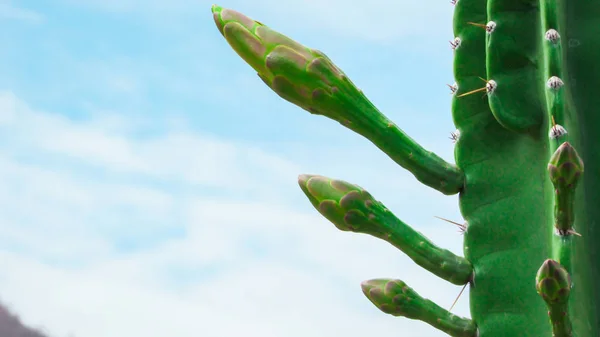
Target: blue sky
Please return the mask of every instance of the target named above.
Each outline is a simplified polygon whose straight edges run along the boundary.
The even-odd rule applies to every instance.
[[[233,52],[216,29],[209,9],[213,2],[184,0],[0,0],[0,174],[4,177],[0,189],[0,297],[29,324],[43,328],[52,337],[162,337],[231,336],[294,337],[343,335],[349,337],[395,333],[413,337],[445,336],[422,322],[384,315],[371,305],[360,290],[360,281],[382,277],[401,278],[421,294],[448,308],[461,289],[427,273],[386,242],[364,235],[343,233],[318,215],[296,185],[299,173],[314,173],[342,179],[364,186],[402,219],[442,246],[461,254],[462,239],[455,227],[433,217],[437,215],[461,222],[456,196],[447,196],[422,185],[364,139],[332,121],[312,115],[282,100],[261,82],[251,68]],[[217,3],[223,7],[237,9],[306,45],[326,52],[381,110],[424,147],[453,162],[453,143],[447,138],[453,129],[447,83],[453,83],[451,40],[452,5],[445,1],[372,0],[368,1],[235,0]],[[468,296],[464,294],[454,312],[468,317]]]

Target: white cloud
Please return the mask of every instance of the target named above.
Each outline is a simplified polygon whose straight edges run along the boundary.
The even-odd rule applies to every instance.
[[[138,138],[128,120],[112,116],[76,122],[63,116],[33,109],[9,92],[0,93],[0,130],[4,135],[0,160],[2,214],[0,230],[0,295],[28,324],[45,327],[52,337],[65,337],[71,332],[78,337],[142,336],[146,337],[187,336],[227,337],[237,335],[297,337],[339,335],[350,337],[404,331],[415,337],[445,336],[423,323],[380,314],[362,295],[359,285],[362,280],[384,277],[401,278],[423,295],[447,308],[460,290],[423,270],[386,242],[368,236],[339,232],[305,201],[292,178],[306,170],[309,151],[299,148],[298,163],[284,154],[269,153],[251,146],[229,142],[183,129],[171,129],[151,138]],[[324,173],[335,173],[366,187],[402,217],[440,245],[459,252],[461,238],[450,225],[432,219],[432,214],[415,212],[420,203],[441,212],[455,212],[452,200],[421,185],[392,163],[380,164],[386,156],[362,157],[358,167],[351,149],[323,147],[320,151],[323,160],[317,158],[310,167]],[[466,316],[468,299],[465,294],[455,312]],[[123,240],[139,248],[122,250],[118,243]],[[396,173],[398,179],[385,179]]]
[[[378,0],[350,2],[341,0],[324,1],[314,0],[288,0],[284,2],[273,0],[263,0],[254,3],[250,6],[239,4],[240,8],[232,8],[242,11],[242,6],[246,14],[268,25],[270,21],[280,24],[284,23],[300,31],[325,31],[342,37],[360,39],[375,42],[391,42],[406,38],[416,39],[412,44],[423,44],[418,39],[425,39],[432,36],[445,36],[451,29],[453,7],[448,3],[433,4],[422,1],[410,1]],[[265,17],[260,18],[252,14],[253,11]],[[405,48],[411,48],[410,44]]]
[[[31,23],[39,23],[44,20],[42,15],[34,11],[16,6],[11,4],[11,0],[2,0],[0,3],[0,19],[8,19],[24,21]]]
[[[138,12],[161,12],[165,13],[172,12],[180,12],[188,9],[193,5],[207,1],[208,0],[176,0],[172,1],[158,0],[63,0],[63,2],[69,3],[75,5],[89,6],[103,10],[117,13]]]
[[[7,130],[23,146],[79,160],[86,164],[119,173],[143,174],[151,177],[178,181],[212,187],[235,189],[251,188],[260,184],[248,176],[247,171],[260,171],[267,179],[280,177],[282,173],[297,168],[292,164],[274,157],[256,148],[248,147],[239,147],[235,144],[224,142],[207,135],[192,134],[187,130],[177,131],[138,142],[132,142],[124,133],[108,129],[115,122],[105,125],[85,122],[75,123],[60,115],[47,113],[41,114],[33,112],[26,104],[19,102],[13,94],[5,92],[0,94],[0,106],[3,111],[1,118]],[[19,146],[14,143],[13,150]]]
[[[213,3],[242,12],[247,15],[279,30],[278,25],[301,32],[309,32],[313,34],[320,31],[346,38],[356,38],[379,43],[396,41],[402,38],[424,38],[432,36],[447,36],[451,30],[453,6],[448,2],[435,5],[426,2],[405,0],[401,1],[387,0],[355,1],[330,0],[326,2],[317,0],[264,0],[249,2],[243,1],[173,0],[169,1],[161,0],[150,1],[142,0],[119,0],[115,1],[97,0],[75,1],[63,0],[73,4],[89,6],[102,10],[117,13],[134,13],[146,15],[156,20],[172,14],[182,15],[186,13],[195,12],[201,20],[213,20],[209,10]],[[415,40],[415,45],[423,42]]]
[[[385,315],[372,306],[360,291],[359,282],[371,278],[390,277],[403,279],[424,296],[447,308],[461,290],[421,269],[390,244],[368,236],[340,232],[310,207],[294,180],[299,172],[317,173],[343,178],[367,188],[403,219],[442,246],[460,253],[462,239],[453,227],[432,218],[437,215],[459,220],[456,201],[422,185],[368,143],[351,149],[344,140],[310,147],[300,144],[277,152],[192,130],[185,119],[157,127],[151,117],[140,121],[98,105],[104,100],[116,109],[149,103],[148,93],[160,92],[201,102],[219,102],[229,100],[231,87],[239,88],[240,101],[257,103],[263,96],[273,97],[252,72],[226,76],[216,57],[202,49],[206,32],[219,41],[207,0],[64,1],[127,16],[127,23],[140,24],[134,13],[145,15],[166,40],[181,39],[186,43],[170,46],[176,61],[191,57],[195,62],[154,62],[149,59],[103,56],[100,62],[78,60],[73,50],[61,50],[61,87],[46,82],[44,94],[94,111],[78,122],[59,112],[47,112],[30,106],[10,92],[0,92],[0,202],[3,206],[0,218],[0,300],[6,301],[28,324],[45,327],[52,337],[103,337],[126,336],[228,337],[236,335],[292,337],[343,335],[351,337],[398,332],[417,337],[446,336],[423,323]],[[413,37],[423,40],[423,36],[446,35],[450,30],[451,6],[402,1],[349,2],[263,1],[224,1],[221,5],[241,11],[299,39],[324,31],[335,36],[385,43]],[[451,158],[451,146],[440,146],[434,138],[424,139],[427,144]],[[465,293],[454,313],[467,315],[468,300]],[[173,26],[182,27],[186,34],[163,34]],[[162,132],[148,136],[143,128],[149,126]],[[336,134],[321,120],[330,137]],[[57,48],[79,48],[58,43]],[[444,134],[439,140],[449,144]]]

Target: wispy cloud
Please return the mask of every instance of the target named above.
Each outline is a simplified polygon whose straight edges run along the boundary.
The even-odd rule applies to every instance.
[[[192,134],[187,130],[181,130],[164,134],[157,137],[151,137],[139,142],[133,142],[122,132],[114,131],[96,121],[76,123],[61,115],[46,113],[42,114],[34,112],[11,93],[0,94],[0,104],[3,108],[2,119],[9,134],[30,150],[38,149],[79,160],[84,164],[90,165],[114,172],[135,174],[219,188],[244,189],[256,184],[244,172],[262,172],[267,177],[279,177],[282,169],[295,169],[292,164],[279,161],[277,167],[271,166],[278,160],[258,149],[251,147],[238,147],[236,144],[220,141],[209,135]],[[19,151],[14,143],[12,147],[13,151]]]
[[[248,12],[255,12],[269,17],[274,23],[279,24],[286,22],[286,26],[300,30],[304,30],[312,34],[319,32],[336,35],[340,37],[382,43],[403,40],[406,48],[411,48],[415,45],[422,45],[425,40],[434,37],[446,36],[451,26],[452,14],[452,6],[448,3],[439,3],[435,4],[421,1],[409,1],[377,0],[366,2],[350,2],[338,0],[329,1],[307,0],[288,0],[284,2],[272,0],[258,2],[256,6],[240,5]]]
[[[452,7],[449,2],[435,4],[405,0],[398,1],[390,0],[381,0],[349,2],[338,0],[327,1],[309,0],[287,0],[283,1],[265,0],[250,3],[243,1],[232,0],[228,1],[215,2],[219,5],[245,12],[254,18],[263,21],[268,19],[271,23],[311,34],[319,32],[346,38],[352,38],[381,43],[410,38],[417,40],[433,36],[445,36],[451,27]],[[208,1],[180,0],[169,1],[163,0],[148,1],[136,0],[107,1],[93,0],[78,1],[62,0],[70,3],[115,13],[130,13],[148,16],[155,19],[169,15],[193,12],[201,15],[208,12],[212,3]],[[414,41],[415,45],[423,41]],[[267,17],[261,19],[257,16]]]
[[[429,296],[449,303],[458,290],[423,271],[386,243],[370,238],[340,233],[305,203],[292,208],[284,203],[289,197],[277,201],[274,196],[291,193],[293,184],[281,184],[282,180],[301,172],[301,166],[279,156],[216,139],[208,140],[196,134],[173,134],[153,139],[137,139],[126,133],[110,132],[103,121],[74,122],[59,115],[36,111],[10,93],[4,92],[0,97],[3,132],[10,142],[4,143],[1,168],[6,181],[0,193],[0,199],[8,211],[2,213],[2,238],[0,259],[5,267],[0,283],[0,291],[26,321],[41,324],[58,337],[72,331],[81,336],[100,337],[123,333],[133,336],[160,336],[177,332],[178,336],[193,336],[201,331],[208,336],[223,337],[246,332],[268,336],[291,336],[318,335],[344,331],[350,336],[376,331],[382,333],[401,327],[413,330],[415,336],[431,336],[431,330],[419,323],[398,322],[381,315],[363,299],[358,284],[362,279],[398,275]],[[426,233],[444,244],[453,228],[441,224],[427,227]],[[346,175],[366,175],[358,170],[344,170]],[[81,171],[88,164],[102,171]],[[127,179],[133,175],[144,175],[147,180]],[[457,235],[451,246],[458,249],[459,239]],[[185,186],[168,184],[178,181]]]
[[[395,213],[441,246],[461,252],[461,238],[453,227],[432,217],[438,215],[460,221],[456,199],[423,186],[365,139],[324,118],[315,117],[282,100],[268,90],[229,48],[214,28],[207,1],[65,1],[50,10],[34,7],[49,18],[44,30],[23,31],[14,28],[0,69],[7,74],[0,82],[0,144],[0,205],[0,265],[0,299],[6,300],[27,324],[45,327],[52,337],[103,337],[124,336],[139,337],[190,336],[225,337],[237,335],[292,337],[340,335],[351,337],[405,331],[416,337],[444,336],[424,323],[383,315],[366,300],[358,287],[361,280],[383,277],[401,278],[423,295],[447,307],[461,290],[424,271],[386,242],[370,237],[340,232],[314,210],[295,183],[299,173],[315,173],[341,178],[365,187]],[[444,65],[429,63],[425,52],[412,49],[384,56],[378,49],[352,50],[364,45],[384,44],[400,40],[425,40],[439,28],[423,24],[422,18],[441,21],[447,10],[400,2],[321,3],[291,0],[281,4],[263,0],[251,2],[230,1],[222,4],[282,28],[288,35],[330,46],[334,54],[344,54],[339,40],[353,38],[351,51],[339,61],[376,103],[426,148],[451,161],[454,152],[446,133],[452,130],[444,74],[436,71]],[[466,294],[454,312],[467,316]],[[393,77],[388,70],[402,65],[400,78]],[[170,31],[170,22],[187,28]],[[440,89],[430,89],[431,81],[440,82]],[[440,93],[442,100],[428,99]],[[432,76],[421,75],[425,68]]]
[[[164,14],[171,12],[177,12],[186,11],[193,7],[201,6],[210,3],[205,0],[200,1],[194,0],[175,0],[171,1],[163,0],[152,0],[148,1],[140,0],[60,0],[63,2],[79,6],[85,6],[101,10],[118,13],[137,13],[160,12]]]
[[[23,21],[31,23],[38,23],[42,22],[44,18],[42,14],[32,10],[18,7],[11,3],[11,0],[2,0],[0,3],[0,19],[9,20],[16,20]]]

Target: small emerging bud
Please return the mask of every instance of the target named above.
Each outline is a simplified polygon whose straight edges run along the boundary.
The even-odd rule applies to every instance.
[[[548,169],[552,183],[554,184],[555,188],[560,189],[565,188],[574,189],[584,171],[584,163],[577,153],[573,146],[571,146],[569,142],[565,142],[559,146],[552,156],[548,165]]]
[[[538,271],[536,277],[536,289],[538,293],[548,305],[564,303],[568,300],[571,288],[571,277],[565,268],[556,261],[548,259],[542,265]]]
[[[580,236],[573,228],[575,216],[574,208],[575,198],[575,190],[582,174],[584,170],[583,162],[573,147],[568,142],[564,142],[554,153],[548,165],[550,179],[555,189],[554,212],[555,227],[559,236],[577,235]]]

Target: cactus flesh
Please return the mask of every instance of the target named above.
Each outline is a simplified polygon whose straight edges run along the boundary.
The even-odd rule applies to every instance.
[[[455,84],[450,87],[452,94],[452,115],[456,130],[451,137],[455,143],[455,165],[424,149],[378,110],[339,68],[322,52],[305,46],[236,11],[213,6],[212,11],[218,30],[239,56],[255,70],[262,81],[282,98],[313,114],[325,116],[365,137],[424,184],[448,195],[459,193],[459,208],[469,227],[464,234],[464,257],[458,256],[434,244],[395,216],[361,187],[345,182],[320,176],[301,175],[298,183],[314,207],[340,230],[366,233],[391,243],[428,271],[452,283],[470,286],[471,319],[457,317],[416,293],[402,281],[379,279],[363,282],[363,292],[372,303],[386,313],[421,320],[452,336],[508,337],[519,336],[561,336],[600,337],[600,288],[595,284],[600,278],[600,158],[600,71],[596,64],[600,58],[600,5],[597,1],[531,0],[454,0],[453,42]]]

